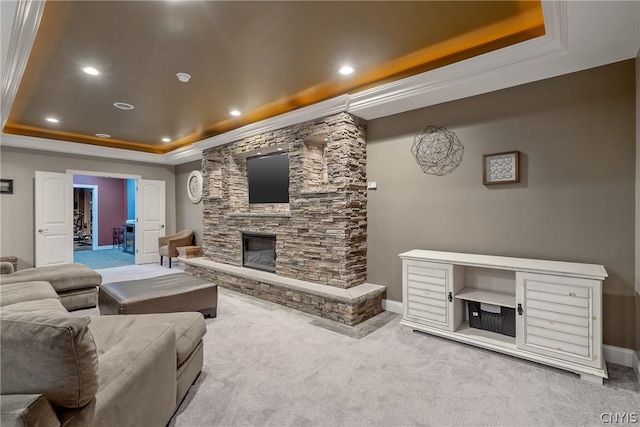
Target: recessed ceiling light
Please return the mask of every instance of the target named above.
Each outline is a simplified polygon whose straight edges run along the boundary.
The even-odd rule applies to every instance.
[[[240,116],[241,114],[241,112],[237,110],[234,109],[229,112],[230,115],[235,116]]]
[[[192,78],[191,77],[189,74],[182,72],[180,72],[176,74],[176,75],[179,81],[185,83],[190,82],[188,81]]]
[[[87,74],[95,76],[100,74],[100,73],[96,68],[92,67],[84,67],[83,70]]]
[[[59,120],[55,118],[51,117],[47,117],[46,120],[47,121],[53,123],[59,123]]]
[[[101,133],[96,133],[95,135],[101,138],[110,138],[111,136],[112,135]]]
[[[258,152],[255,154],[259,155],[262,155],[262,152]]]
[[[164,142],[169,142],[172,140],[169,138],[165,137],[161,139],[163,143]]]
[[[134,109],[134,106],[130,104],[122,102],[116,102],[112,104],[117,108],[124,110],[130,110]]]
[[[343,75],[348,75],[352,74],[355,70],[354,68],[348,65],[344,65],[346,66],[342,66],[339,70],[339,73]]]
[[[277,149],[278,151],[282,151],[282,148],[278,147]]]

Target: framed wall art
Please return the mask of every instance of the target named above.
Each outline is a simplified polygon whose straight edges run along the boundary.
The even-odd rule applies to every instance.
[[[3,194],[13,194],[13,180],[11,179],[0,179],[0,193]]]
[[[519,151],[510,151],[483,155],[483,184],[487,185],[513,183],[519,182]]]

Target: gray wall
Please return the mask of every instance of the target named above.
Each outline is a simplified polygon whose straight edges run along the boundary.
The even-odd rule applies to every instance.
[[[191,171],[196,170],[202,170],[201,165],[201,160],[199,160],[176,166],[175,170],[176,192],[176,230],[191,229],[195,231],[196,245],[202,246],[203,214],[203,203],[201,200],[198,204],[193,204],[188,197],[187,192],[187,180]]]
[[[634,238],[635,204],[635,107],[634,60],[619,63],[370,121],[368,131],[367,180],[378,182],[378,190],[368,193],[368,281],[388,286],[387,299],[402,301],[400,253],[415,248],[603,264],[610,275],[604,284],[604,343],[633,349],[635,344]],[[413,137],[428,125],[444,126],[457,134],[465,148],[462,164],[450,175],[440,177],[424,174],[410,154]],[[517,184],[482,186],[481,154],[521,150],[521,182]]]
[[[19,149],[3,146],[0,151],[0,170],[2,179],[14,179],[14,195],[0,195],[0,228],[2,232],[0,239],[0,254],[4,256],[17,256],[19,260],[18,269],[33,266],[35,261],[34,246],[34,185],[35,171],[43,171],[64,173],[67,169],[139,175],[144,179],[164,180],[166,184],[166,223],[167,233],[175,232],[176,212],[174,166],[157,165],[104,159],[99,158]]]

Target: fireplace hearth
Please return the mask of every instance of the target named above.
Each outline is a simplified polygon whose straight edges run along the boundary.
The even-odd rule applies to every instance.
[[[270,235],[243,233],[242,235],[243,245],[243,267],[275,273],[276,269],[276,235]]]

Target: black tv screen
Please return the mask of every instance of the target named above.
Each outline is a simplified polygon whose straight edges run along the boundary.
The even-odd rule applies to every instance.
[[[260,203],[289,203],[289,157],[287,153],[283,153],[273,155],[258,157],[252,157],[247,159],[247,172],[248,178],[249,200],[249,204]]]

